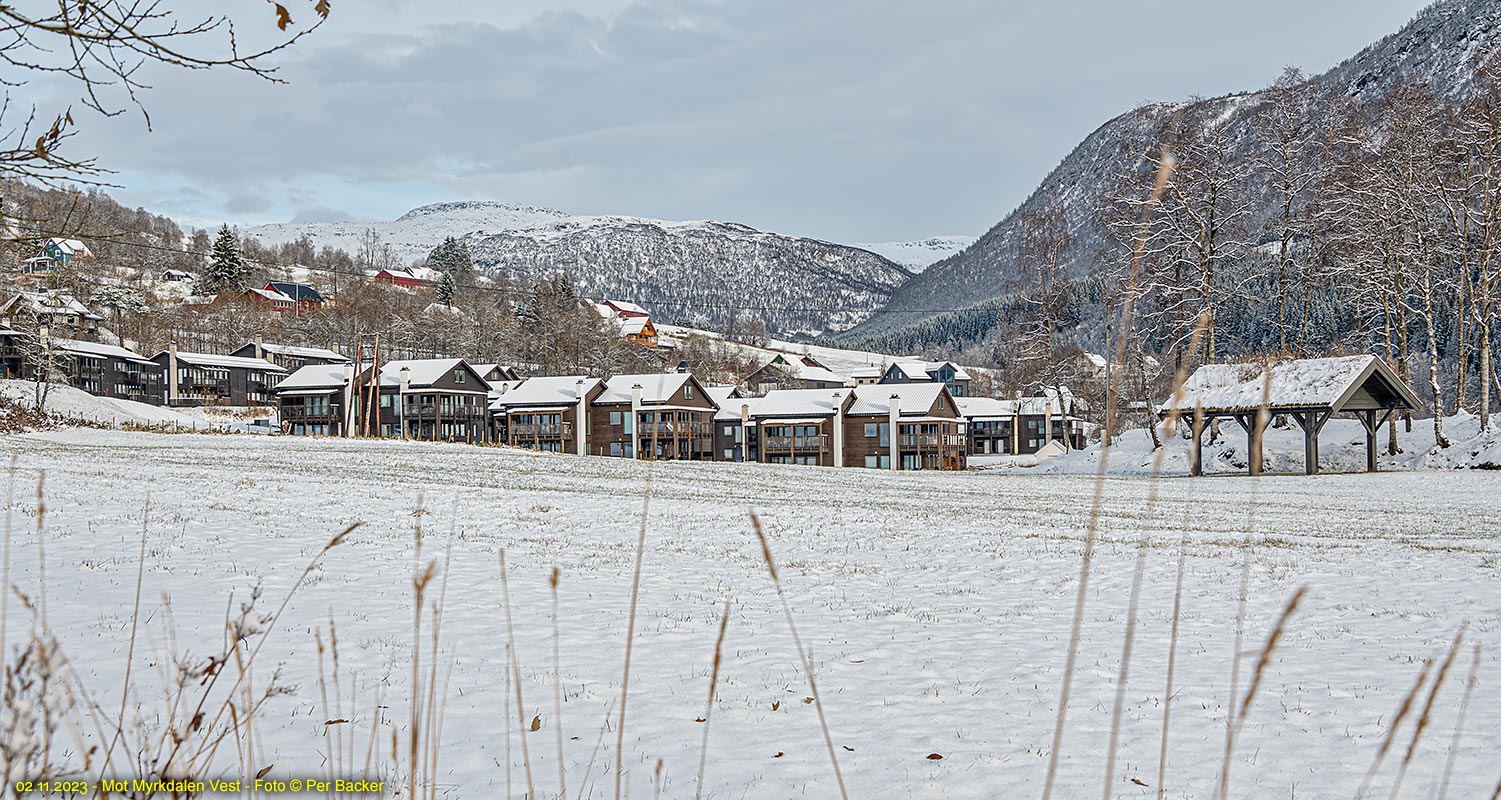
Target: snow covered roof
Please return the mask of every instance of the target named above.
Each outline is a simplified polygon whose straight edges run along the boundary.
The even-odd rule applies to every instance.
[[[246,290],[246,294],[253,294],[274,303],[287,304],[292,304],[296,302],[289,296],[278,291],[265,288],[257,288],[253,287]]]
[[[91,257],[92,253],[85,243],[79,240],[59,237],[53,237],[47,240],[46,245],[61,255]]]
[[[890,398],[894,395],[899,397],[901,413],[905,415],[926,415],[941,394],[946,392],[946,384],[929,382],[905,384],[870,384],[854,387],[855,401],[846,413],[853,415],[884,415],[890,412]]]
[[[269,361],[256,358],[178,351],[176,357],[179,362],[198,366],[247,369],[271,372],[286,373],[285,369]],[[157,358],[170,352],[165,350],[157,354]]]
[[[960,415],[968,419],[991,418],[1011,418],[1015,415],[1017,407],[1016,401],[1006,400],[988,397],[955,397],[955,403],[959,410]]]
[[[898,360],[892,364],[905,376],[910,380],[919,382],[934,380],[937,372],[945,366],[951,367],[954,371],[954,380],[968,380],[972,377],[962,368],[952,362],[942,361]]]
[[[604,404],[629,404],[632,400],[632,387],[638,384],[642,387],[642,403],[664,403],[677,393],[682,386],[693,377],[687,373],[659,373],[655,374],[617,375],[607,380],[605,391],[594,402]]]
[[[1379,391],[1393,401],[1412,407],[1420,405],[1415,395],[1382,360],[1373,355],[1292,360],[1272,365],[1269,374],[1264,364],[1255,363],[1203,365],[1183,385],[1181,400],[1173,398],[1163,405],[1163,411],[1202,409],[1228,412],[1257,410],[1264,406],[1270,409],[1327,408],[1340,411],[1374,378]]]
[[[734,385],[713,385],[704,387],[707,395],[718,404],[722,406],[725,402],[739,394],[739,388]]]
[[[400,386],[401,372],[403,368],[408,369],[409,386],[413,387],[430,386],[461,365],[467,366],[462,359],[454,358],[401,360],[387,362],[380,367],[380,381],[382,386]]]
[[[621,335],[640,335],[649,327],[653,327],[651,321],[648,317],[632,317],[619,319],[617,325]]]
[[[617,312],[646,315],[649,313],[646,309],[639,305],[628,301],[618,300],[606,300],[605,305],[613,307]]]
[[[275,390],[277,394],[285,391],[340,388],[345,384],[346,364],[314,364],[301,367],[279,382]]]
[[[56,291],[41,290],[37,292],[20,292],[2,307],[7,309],[23,303],[34,313],[45,315],[71,314],[94,320],[103,320],[101,316],[95,314],[70,294]]]
[[[759,400],[752,413],[759,417],[794,416],[804,417],[815,416],[833,416],[836,412],[834,397],[838,394],[842,403],[849,395],[849,390],[827,389],[776,389],[769,392]]]
[[[506,391],[498,395],[492,394],[491,408],[496,409],[520,406],[570,406],[576,403],[581,381],[585,395],[601,383],[600,379],[584,376],[550,376],[531,378],[509,385]]]
[[[134,351],[118,346],[66,339],[57,339],[53,342],[61,349],[79,356],[91,358],[113,358],[125,360],[136,363],[156,365],[153,361]]]
[[[345,356],[332,350],[314,347],[276,344],[272,343],[262,343],[260,347],[262,351],[269,353],[297,358],[315,358],[346,362],[350,360]]]
[[[716,400],[719,406],[719,410],[715,416],[715,421],[741,421],[742,406],[749,406],[749,414],[754,419],[763,397],[741,397],[739,398],[728,398],[724,400]]]
[[[851,377],[856,379],[863,378],[878,378],[884,374],[884,369],[878,366],[871,366],[856,369],[851,371]]]

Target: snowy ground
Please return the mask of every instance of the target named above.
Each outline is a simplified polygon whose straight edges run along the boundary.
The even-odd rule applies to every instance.
[[[1398,453],[1391,455],[1387,450],[1389,428],[1384,426],[1378,439],[1378,469],[1386,470],[1444,469],[1463,468],[1501,469],[1501,415],[1492,415],[1490,429],[1482,429],[1476,416],[1464,412],[1444,419],[1444,433],[1451,443],[1448,448],[1436,448],[1433,419],[1414,419],[1410,433],[1403,422],[1398,421]],[[1148,475],[1157,472],[1180,477],[1190,472],[1189,441],[1181,436],[1167,438],[1165,451],[1159,459],[1146,429],[1133,429],[1120,437],[1106,465],[1112,475]],[[1319,468],[1325,472],[1363,472],[1366,468],[1366,432],[1358,420],[1337,417],[1326,424],[1319,436]],[[1207,433],[1203,451],[1206,474],[1243,474],[1247,472],[1248,450],[1246,433],[1235,421],[1221,420],[1218,437],[1212,441]],[[1269,474],[1303,474],[1305,461],[1303,432],[1293,421],[1267,428],[1263,444],[1264,470]],[[1074,451],[1042,463],[1038,471],[1054,474],[1095,475],[1099,470],[1100,447],[1097,443],[1083,450]],[[1002,457],[971,459],[971,465],[979,468],[1033,466]]]
[[[275,409],[267,407],[202,407],[173,409],[124,399],[98,396],[70,386],[53,384],[49,390],[44,409],[53,416],[68,420],[93,422],[112,427],[162,427],[201,430],[210,429],[222,431],[269,432],[270,425],[254,425],[256,420],[270,420],[274,423]],[[0,395],[29,407],[35,405],[35,382],[11,379],[0,379]]]
[[[345,670],[358,671],[361,696],[351,727],[364,729],[377,684],[400,733],[407,712],[414,507],[427,504],[428,556],[452,545],[442,650],[450,660],[440,793],[457,798],[505,796],[503,625],[496,548],[507,548],[526,715],[540,717],[540,731],[525,734],[539,797],[557,791],[556,725],[563,724],[569,796],[613,797],[614,728],[589,766],[606,709],[618,699],[635,546],[647,464],[454,445],[71,431],[0,438],[5,453],[17,455],[23,488],[46,468],[46,592],[50,622],[103,706],[119,704],[142,509],[151,500],[137,700],[148,714],[155,706],[149,683],[164,648],[162,593],[170,594],[180,650],[217,647],[227,604],[261,582],[276,601],[320,545],[353,520],[365,522],[296,595],[261,657],[301,689],[272,703],[261,719],[261,744],[274,775],[320,774],[326,747],[312,630],[336,621]],[[659,758],[662,797],[693,796],[710,661],[722,603],[732,608],[709,751],[706,798],[836,797],[833,778],[803,673],[746,516],[752,507],[763,513],[798,628],[809,649],[850,797],[1038,797],[1049,757],[1093,479],[1023,470],[942,474],[724,464],[655,465],[623,760],[634,797],[650,796]],[[1501,772],[1501,475],[1471,471],[1248,478],[1109,478],[1055,797],[1155,797],[1175,567],[1186,523],[1187,557],[1166,786],[1167,797],[1210,797],[1222,757],[1241,564],[1250,561],[1242,694],[1270,625],[1298,586],[1310,591],[1275,652],[1235,750],[1229,788],[1236,797],[1352,798],[1424,660],[1442,656],[1462,622],[1480,651],[1479,681],[1455,755],[1450,797],[1488,797]],[[1472,652],[1465,648],[1440,692],[1403,784],[1405,796],[1433,797],[1444,773]],[[1146,569],[1115,772],[1105,776],[1104,760],[1137,543],[1146,544]],[[19,491],[11,582],[33,597],[39,593],[34,499]],[[553,714],[548,573],[559,566],[563,718]],[[1385,796],[1411,737],[1416,711],[1402,725],[1371,793]],[[522,796],[520,733],[511,733],[512,797]],[[24,627],[17,602],[10,603],[12,642]]]

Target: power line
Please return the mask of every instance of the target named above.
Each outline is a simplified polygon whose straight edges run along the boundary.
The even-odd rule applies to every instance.
[[[635,300],[656,307],[669,307],[691,310],[709,310],[767,312],[791,314],[823,313],[828,314],[852,312],[873,314],[881,310],[862,306],[811,306],[741,305],[728,301],[691,301],[660,298],[642,299]],[[177,248],[80,233],[69,235],[74,238],[186,256],[208,257],[212,252]],[[242,256],[242,260],[248,263],[285,270],[299,269],[314,272],[371,280],[371,276],[362,271],[346,270],[330,267],[311,267],[300,264],[289,264]],[[963,307],[911,308],[891,309],[889,313],[926,314],[938,314],[980,310],[985,303],[1003,299],[999,297],[991,297]],[[524,298],[531,296],[531,291],[475,284],[464,288],[474,291],[490,292],[497,295]],[[51,235],[50,231],[12,225],[12,229],[42,235]],[[595,298],[580,294],[580,298],[599,304],[610,298]]]

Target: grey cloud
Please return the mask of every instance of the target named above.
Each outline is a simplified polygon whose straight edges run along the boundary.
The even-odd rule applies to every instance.
[[[942,0],[922,4],[892,0],[586,0],[524,21],[488,16],[480,3],[452,7],[475,18],[424,19],[414,5],[383,1],[364,9],[336,8],[358,17],[340,33],[301,45],[284,64],[285,87],[237,75],[163,74],[147,97],[156,125],[149,135],[136,119],[96,120],[77,141],[117,168],[134,195],[162,196],[163,212],[202,217],[222,213],[243,222],[285,220],[301,209],[336,208],[358,217],[390,218],[423,203],[462,195],[550,205],[574,212],[731,219],[786,232],[862,242],[982,231],[1028,194],[1046,172],[1098,124],[1140,102],[1255,88],[1273,80],[1285,62],[1322,70],[1405,21],[1422,0],[1268,0],[1258,8],[1168,0],[1129,5],[1097,0],[1042,4],[1011,0]],[[211,194],[217,209],[172,207],[183,186]]]

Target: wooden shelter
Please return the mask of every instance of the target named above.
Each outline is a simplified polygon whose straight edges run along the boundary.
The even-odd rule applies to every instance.
[[[1262,444],[1266,427],[1274,415],[1287,415],[1296,421],[1304,432],[1306,474],[1318,473],[1318,436],[1324,425],[1336,414],[1349,414],[1360,420],[1366,432],[1367,472],[1377,471],[1377,432],[1395,411],[1415,409],[1420,403],[1410,388],[1379,358],[1373,355],[1295,360],[1276,364],[1216,364],[1201,366],[1183,385],[1181,393],[1159,411],[1161,417],[1178,416],[1187,420],[1192,434],[1190,457],[1192,475],[1202,475],[1202,431],[1216,419],[1227,417],[1236,420],[1247,433],[1249,474],[1260,475],[1263,464]]]

